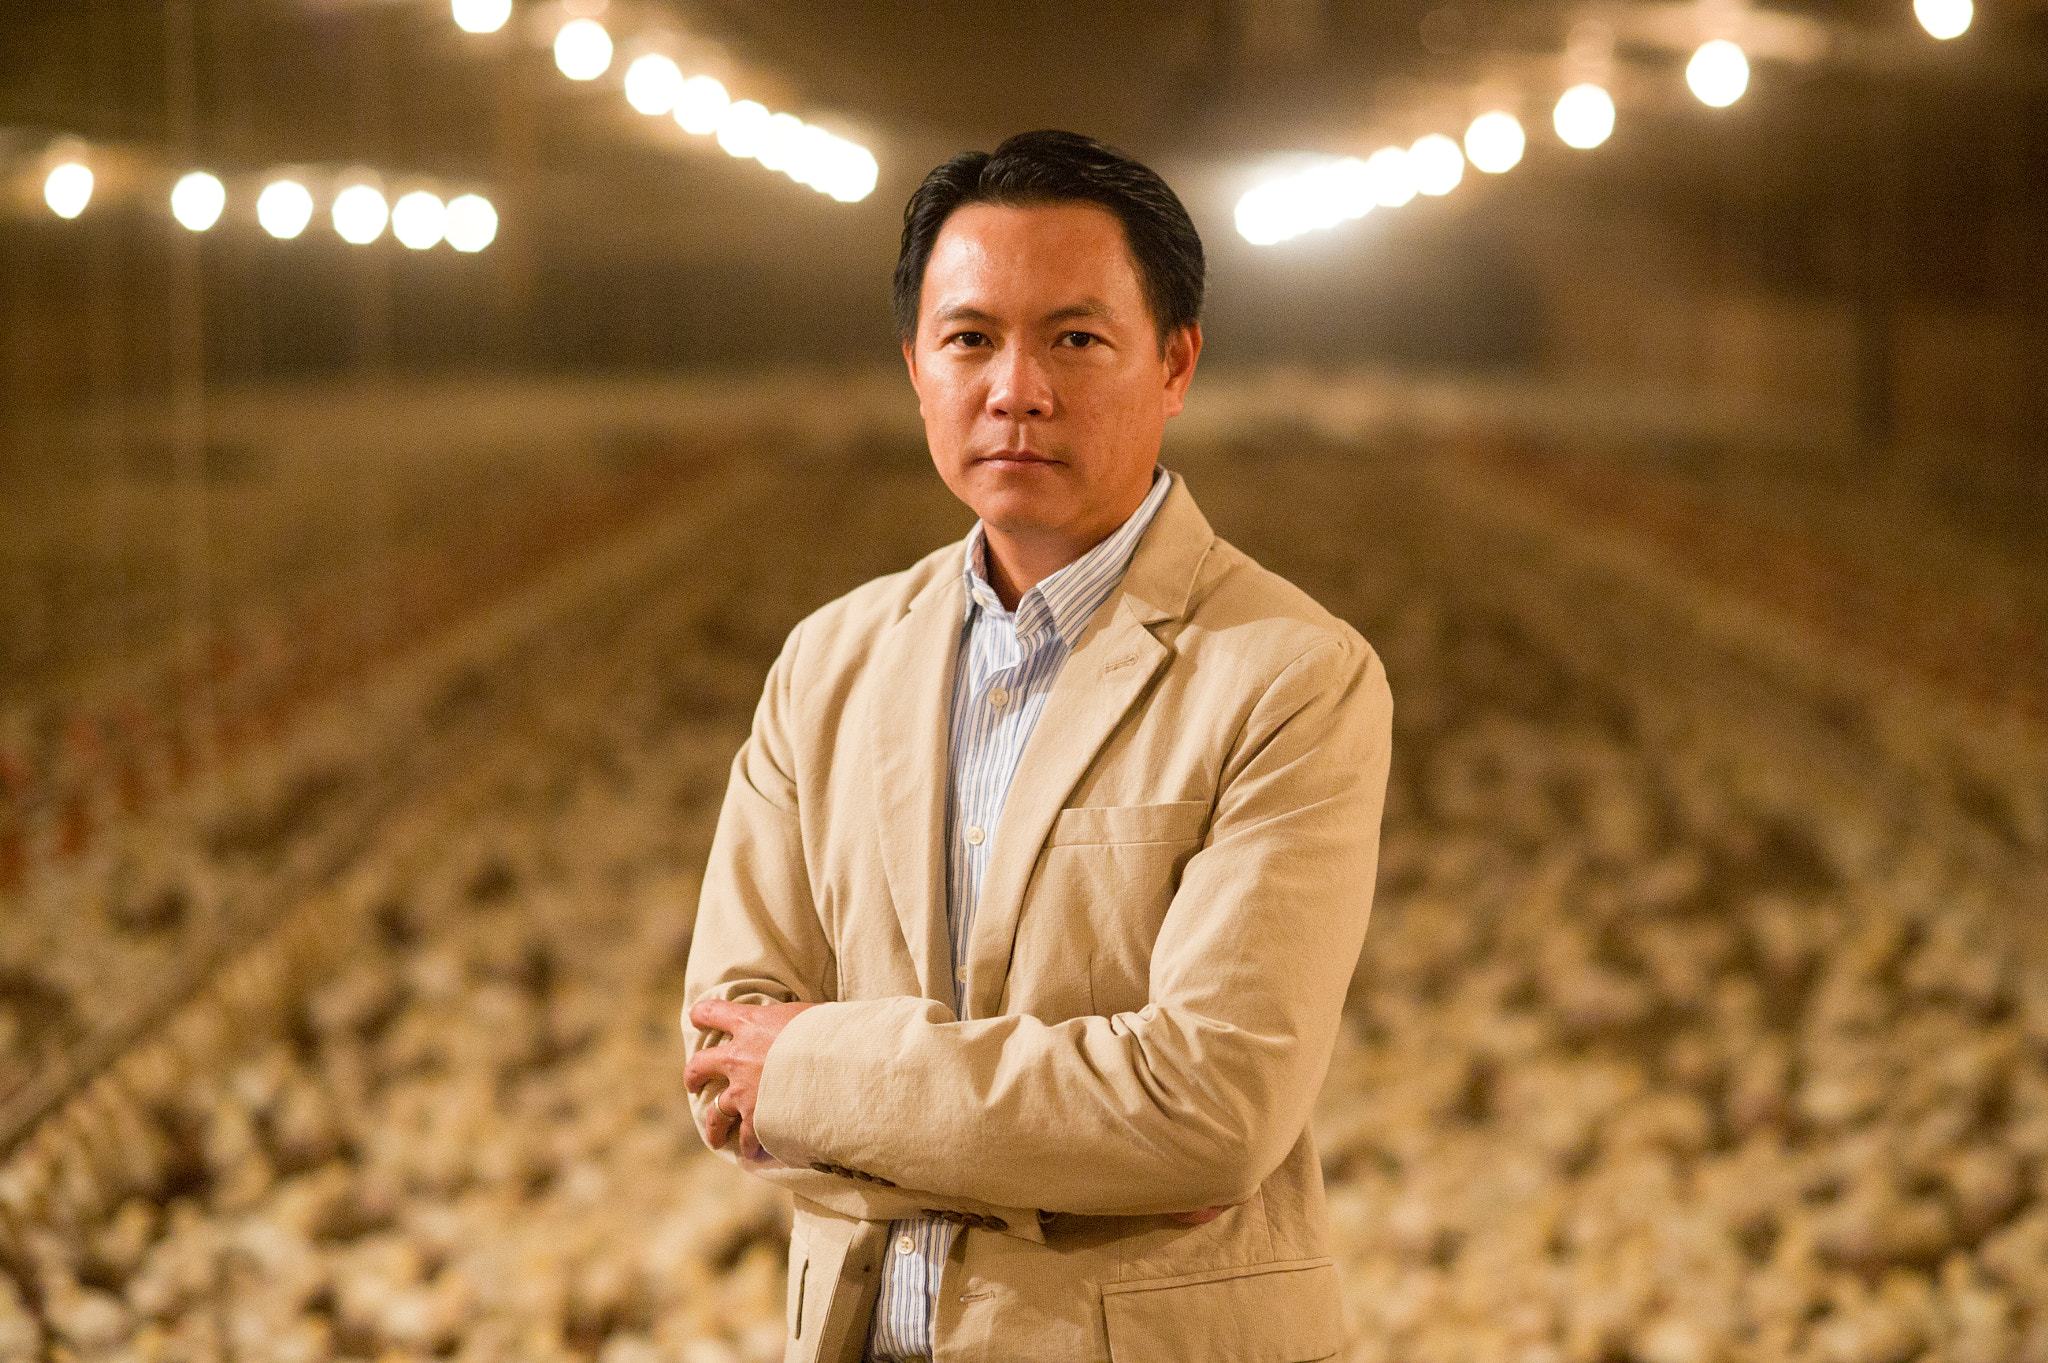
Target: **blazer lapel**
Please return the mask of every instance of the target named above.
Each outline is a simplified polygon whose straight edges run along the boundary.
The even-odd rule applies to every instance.
[[[925,997],[952,1006],[954,995],[945,903],[944,802],[947,783],[950,705],[965,606],[965,593],[956,572],[927,587],[881,640],[870,676],[866,721],[877,832],[891,897]]]
[[[1007,794],[970,930],[966,996],[968,1018],[991,1017],[999,1011],[1022,906],[1038,856],[1060,811],[1096,756],[1173,655],[1148,626],[1186,613],[1196,574],[1215,537],[1179,478],[1142,539],[1122,583],[1090,622],[1060,672],[1026,747]]]

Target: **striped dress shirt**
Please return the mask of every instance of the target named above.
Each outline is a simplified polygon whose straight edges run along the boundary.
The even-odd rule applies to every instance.
[[[1003,804],[1025,747],[1059,672],[1084,626],[1122,579],[1138,541],[1170,489],[1172,474],[1157,468],[1149,494],[1130,518],[1104,541],[1024,594],[1014,612],[1006,611],[983,573],[985,534],[979,521],[969,536],[963,571],[968,599],[951,707],[947,820],[947,915],[953,968],[955,1016],[961,1015],[969,930]],[[868,1344],[868,1358],[878,1363],[931,1358],[932,1328],[943,1269],[957,1227],[934,1218],[894,1221]]]

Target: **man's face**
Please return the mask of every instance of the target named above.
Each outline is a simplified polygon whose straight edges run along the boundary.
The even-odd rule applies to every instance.
[[[1172,333],[1164,352],[1119,220],[1107,210],[1086,202],[1017,207],[976,203],[958,210],[945,223],[934,245],[922,286],[916,337],[904,348],[935,464],[945,484],[992,528],[1012,536],[1092,545],[1128,517],[1146,494],[1167,418],[1179,412],[1202,340],[1197,326]]]

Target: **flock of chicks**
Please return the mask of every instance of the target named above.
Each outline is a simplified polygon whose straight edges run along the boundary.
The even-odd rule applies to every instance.
[[[1527,601],[1490,599],[1478,542],[1414,512],[1415,486],[1352,450],[1251,460],[1222,451],[1187,468],[1217,528],[1360,625],[1388,662],[1397,724],[1377,907],[1317,1122],[1357,1359],[1529,1363],[2048,1363],[2048,988],[2000,897],[1934,839],[1845,856],[1827,801],[1759,803],[1743,769],[1760,751],[1709,724],[1657,724],[1658,699],[1569,663]],[[543,649],[504,663],[488,752],[392,816],[338,883],[250,955],[297,956],[203,993],[39,1128],[0,1168],[0,1361],[328,1363],[338,1359],[749,1363],[781,1356],[786,1208],[778,1195],[703,1152],[683,1101],[676,1020],[698,868],[766,660],[803,610],[965,528],[926,472],[881,460],[861,471],[790,479],[769,507],[729,507],[720,550],[644,582]],[[1621,610],[1579,598],[1558,611]]]

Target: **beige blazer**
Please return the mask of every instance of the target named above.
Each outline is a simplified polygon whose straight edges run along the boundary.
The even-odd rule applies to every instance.
[[[785,1165],[764,1172],[796,1197],[787,1304],[790,1360],[860,1359],[892,1218],[937,1213],[959,1224],[934,1320],[939,1360],[1291,1363],[1334,1355],[1344,1342],[1319,1164],[1308,1126],[1368,920],[1390,743],[1391,700],[1381,663],[1358,633],[1216,536],[1178,478],[1118,587],[1089,622],[1049,696],[1008,792],[970,932],[963,1019],[953,1014],[942,851],[950,695],[965,609],[959,543],[837,600],[797,626],[769,675],[750,739],[736,760],[704,882],[686,985],[688,998],[829,1002],[797,1017],[769,1051],[755,1118],[762,1144]],[[1161,1215],[1224,1203],[1232,1208],[1200,1228]],[[723,1039],[684,1024],[692,1049]]]

